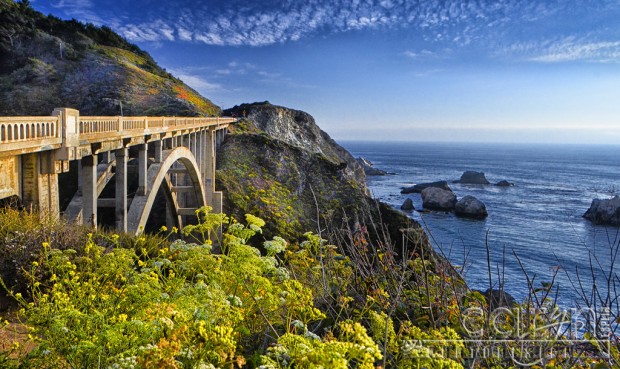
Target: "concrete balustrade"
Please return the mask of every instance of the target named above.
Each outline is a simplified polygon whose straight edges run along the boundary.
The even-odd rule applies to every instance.
[[[82,134],[96,133],[115,132],[119,131],[119,127],[123,127],[122,126],[120,117],[80,117],[79,128],[79,133]]]
[[[0,143],[6,143],[33,140],[39,140],[49,138],[54,138],[58,137],[58,131],[59,119],[56,117],[0,117]]]

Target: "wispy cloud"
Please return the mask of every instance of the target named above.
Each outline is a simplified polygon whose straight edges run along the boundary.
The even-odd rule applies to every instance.
[[[94,9],[94,4],[92,0],[59,0],[55,1],[51,1],[49,5],[53,8],[62,10],[66,15],[84,22],[87,22],[99,25],[104,24],[103,20]]]
[[[252,63],[244,62],[243,63],[235,61],[230,61],[226,66],[222,68],[216,69],[216,73],[219,75],[246,75],[249,73],[257,73],[258,67]]]
[[[573,37],[575,36],[558,39],[538,41],[520,42],[514,44],[498,52],[498,56],[507,56],[533,62],[550,63],[571,62],[575,61],[601,63],[620,63],[620,39],[606,40],[601,40],[594,36],[586,37]]]
[[[478,36],[502,25],[526,22],[536,22],[564,11],[577,1],[550,0],[543,2],[528,0],[481,1],[473,0],[421,0],[417,1],[403,0],[289,0],[278,3],[266,2],[238,2],[233,0],[228,3],[200,5],[195,2],[177,1],[175,8],[160,9],[152,14],[158,14],[159,19],[147,19],[139,23],[127,24],[120,27],[121,32],[132,41],[192,40],[212,45],[244,46],[260,46],[293,41],[321,32],[345,32],[353,30],[380,28],[411,28],[427,40],[446,40],[466,45]]]
[[[416,42],[401,55],[418,61],[444,57],[454,49],[474,47],[491,56],[548,63],[570,61],[614,62],[619,58],[620,29],[613,14],[620,16],[620,3],[616,0],[547,0],[543,2],[535,0],[296,0],[249,2],[238,0],[196,2],[188,0],[176,0],[173,4],[148,0],[133,0],[133,9],[149,9],[137,16],[128,8],[112,12],[112,6],[102,6],[110,0],[51,0],[48,6],[60,10],[68,16],[92,23],[110,25],[132,42],[151,42],[157,44],[176,41],[201,43],[222,46],[261,46],[292,42],[311,36],[363,30],[399,30]],[[216,72],[223,75],[251,70],[240,68],[222,68]],[[593,32],[591,27],[603,21],[598,32]],[[579,23],[582,18],[589,20]]]
[[[209,92],[216,91],[222,89],[222,85],[217,83],[213,83],[208,81],[201,75],[194,72],[190,69],[182,69],[178,70],[170,70],[170,73],[180,79],[192,88],[201,92]]]
[[[427,49],[423,49],[419,51],[411,50],[407,50],[402,54],[406,57],[410,59],[416,60],[429,59],[435,59],[440,57],[445,53],[449,52],[449,50],[443,50],[443,52],[432,51]]]
[[[579,61],[602,62],[606,63],[611,62],[620,63],[620,41],[582,42],[576,42],[568,41],[553,45],[541,55],[530,58],[529,60],[549,63],[556,62]]]

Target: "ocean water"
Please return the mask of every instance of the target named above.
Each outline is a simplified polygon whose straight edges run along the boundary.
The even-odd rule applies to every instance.
[[[449,182],[459,179],[465,170],[483,171],[492,184],[504,179],[516,184],[512,187],[478,186],[449,183],[458,198],[471,194],[486,204],[489,215],[484,221],[459,218],[450,213],[438,212],[423,213],[415,211],[407,214],[427,228],[436,249],[444,253],[462,272],[470,287],[484,290],[489,287],[487,252],[488,245],[493,272],[492,283],[497,288],[498,274],[503,276],[505,289],[520,301],[528,295],[526,273],[537,288],[544,282],[550,282],[557,270],[558,301],[565,307],[575,307],[579,299],[580,282],[586,291],[591,291],[593,276],[599,287],[608,285],[603,280],[611,269],[615,275],[613,251],[617,251],[620,234],[617,227],[596,226],[581,217],[594,198],[609,198],[611,194],[620,192],[620,146],[600,146],[556,145],[375,142],[342,142],[343,146],[355,156],[362,156],[373,162],[374,166],[393,174],[369,177],[367,183],[375,198],[398,208],[407,197],[411,198],[416,209],[422,209],[421,194],[400,195],[400,188],[418,183],[445,180]],[[611,285],[620,292],[620,282],[616,277]],[[595,273],[591,273],[590,265],[594,265]]]

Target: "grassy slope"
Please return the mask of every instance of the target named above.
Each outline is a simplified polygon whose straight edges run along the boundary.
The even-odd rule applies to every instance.
[[[221,109],[158,66],[148,54],[126,41],[106,27],[100,28],[75,21],[63,21],[52,16],[45,16],[26,6],[4,0],[0,4],[0,115],[48,115],[56,107],[72,107],[80,110],[83,115],[120,115],[120,102],[122,102],[124,115],[177,115],[192,116],[221,114]]]

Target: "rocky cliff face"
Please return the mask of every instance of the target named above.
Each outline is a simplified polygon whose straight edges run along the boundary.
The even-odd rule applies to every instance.
[[[224,111],[225,115],[234,115],[240,117],[244,117],[249,121],[259,130],[273,138],[311,153],[320,154],[333,163],[342,167],[342,175],[356,181],[365,187],[366,176],[363,168],[348,151],[338,144],[325,132],[320,129],[311,115],[305,112],[274,105],[267,102],[262,103],[243,104]]]
[[[368,196],[362,169],[358,164],[349,166],[349,160],[356,162],[351,155],[322,132],[308,113],[262,103],[264,104],[244,104],[224,112],[247,117],[233,127],[218,151],[217,188],[224,191],[226,212],[242,220],[246,212],[269,220],[264,230],[266,239],[278,234],[290,240],[299,240],[304,232],[310,231],[327,233],[331,231],[352,230],[357,233],[363,229],[376,242],[391,240],[397,245],[402,238],[401,229],[416,229],[419,236],[414,247],[423,247],[429,256],[434,254],[421,228],[402,213],[374,200]]]
[[[52,16],[47,16],[35,11],[24,2],[16,3],[10,0],[0,0],[0,115],[49,115],[55,107],[69,107],[78,109],[84,115],[121,115],[121,106],[124,115],[175,115],[190,116],[220,114],[219,108],[158,66],[148,54],[125,40],[108,28],[83,24],[76,21],[64,21]]]

